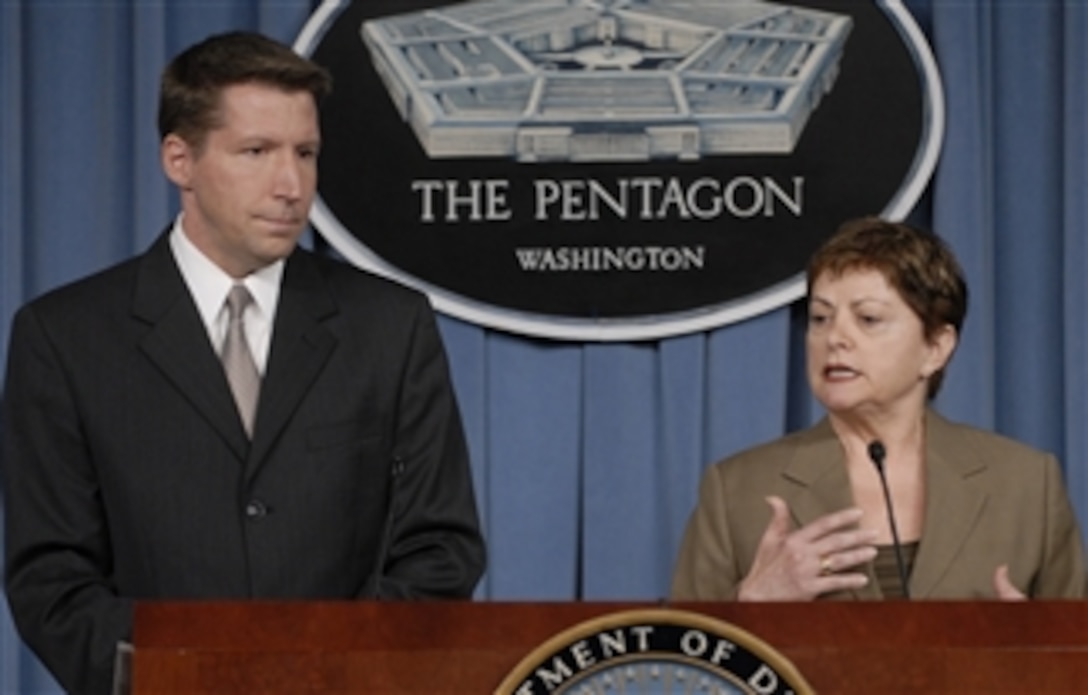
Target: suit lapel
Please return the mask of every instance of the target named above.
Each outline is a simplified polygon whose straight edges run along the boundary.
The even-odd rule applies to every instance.
[[[926,502],[924,530],[910,581],[912,598],[924,598],[930,595],[947,572],[956,562],[958,553],[978,521],[986,502],[986,494],[971,481],[973,476],[985,473],[986,463],[976,457],[974,453],[957,435],[955,427],[931,410],[926,417]]]
[[[782,473],[792,484],[786,500],[798,528],[814,521],[820,517],[855,505],[846,468],[843,449],[827,418],[803,434],[789,463]],[[867,586],[856,591],[836,593],[830,597],[852,597],[858,599],[873,599],[882,597],[871,563],[865,567],[870,580]]]
[[[289,421],[306,392],[320,373],[337,343],[335,337],[321,322],[337,312],[337,307],[319,271],[316,262],[307,252],[296,250],[289,259],[285,268],[272,336],[268,365],[262,384],[252,448],[247,466],[247,478],[251,478],[271,449],[281,431]]]
[[[789,462],[783,471],[783,476],[795,484],[790,487],[788,503],[797,526],[803,526],[826,514],[853,505],[849,482],[847,478],[842,448],[828,422],[825,418],[816,426],[802,435]]]
[[[209,339],[205,328],[169,249],[168,234],[163,234],[140,261],[132,307],[133,316],[151,327],[139,346],[180,393],[191,402],[195,410],[223,437],[240,461],[244,460],[249,446],[223,371]]]

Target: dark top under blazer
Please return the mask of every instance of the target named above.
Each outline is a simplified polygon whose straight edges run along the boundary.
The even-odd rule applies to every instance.
[[[255,598],[468,597],[484,568],[484,556],[462,427],[432,311],[422,294],[299,249],[286,262],[252,444],[247,439],[219,361],[163,234],[146,254],[39,298],[21,309],[14,320],[6,381],[3,472],[6,497],[6,579],[8,598],[21,635],[69,691],[85,694],[107,691],[115,643],[130,636],[133,599],[251,597]]]
[[[993,578],[997,566],[1008,563],[1013,584],[1033,597],[1080,598],[1085,592],[1085,557],[1081,536],[1054,457],[995,434],[950,422],[932,411],[926,411],[926,494],[923,532],[909,583],[912,599],[994,599]],[[727,600],[735,598],[738,585],[750,570],[761,538],[772,516],[765,497],[776,494],[786,501],[796,528],[854,504],[841,444],[826,419],[816,426],[749,450],[715,464],[704,475],[698,504],[688,525],[674,572],[671,595],[676,600]],[[882,599],[871,563],[863,568],[870,580],[866,588],[826,595],[822,599]]]

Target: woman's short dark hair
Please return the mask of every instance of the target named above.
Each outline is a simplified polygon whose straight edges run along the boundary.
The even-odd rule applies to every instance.
[[[308,91],[318,104],[331,90],[331,77],[325,69],[293,51],[290,47],[257,33],[239,31],[212,36],[190,47],[174,58],[164,71],[161,81],[158,120],[160,139],[174,132],[199,151],[208,132],[220,124],[220,97],[224,88],[238,84],[255,83],[276,87],[288,92]]]
[[[935,234],[903,223],[891,222],[875,217],[865,217],[845,222],[816,252],[810,260],[807,271],[807,282],[809,294],[815,281],[824,274],[837,277],[848,271],[873,269],[880,272],[922,322],[925,339],[931,342],[946,325],[951,325],[959,335],[967,312],[968,290],[962,269],[947,244]],[[932,399],[937,393],[943,380],[943,368],[930,377],[927,396]]]

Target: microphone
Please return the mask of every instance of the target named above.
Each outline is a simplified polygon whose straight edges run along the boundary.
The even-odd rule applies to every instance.
[[[868,454],[876,468],[881,482],[885,499],[889,523],[891,531],[898,570],[904,597],[909,600],[910,596],[907,574],[902,554],[902,550],[894,514],[893,507],[884,467],[884,462],[886,455],[886,448],[880,440],[874,440],[868,444]]]

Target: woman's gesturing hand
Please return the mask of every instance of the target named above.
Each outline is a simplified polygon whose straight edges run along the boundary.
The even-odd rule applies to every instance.
[[[856,528],[862,514],[860,509],[850,508],[823,516],[799,529],[791,530],[790,514],[785,501],[775,495],[766,499],[772,510],[772,517],[762,537],[750,572],[739,585],[737,599],[747,601],[791,601],[810,600],[827,592],[861,588],[869,581],[865,573],[845,571],[872,560],[876,554],[874,543],[876,531]]]

